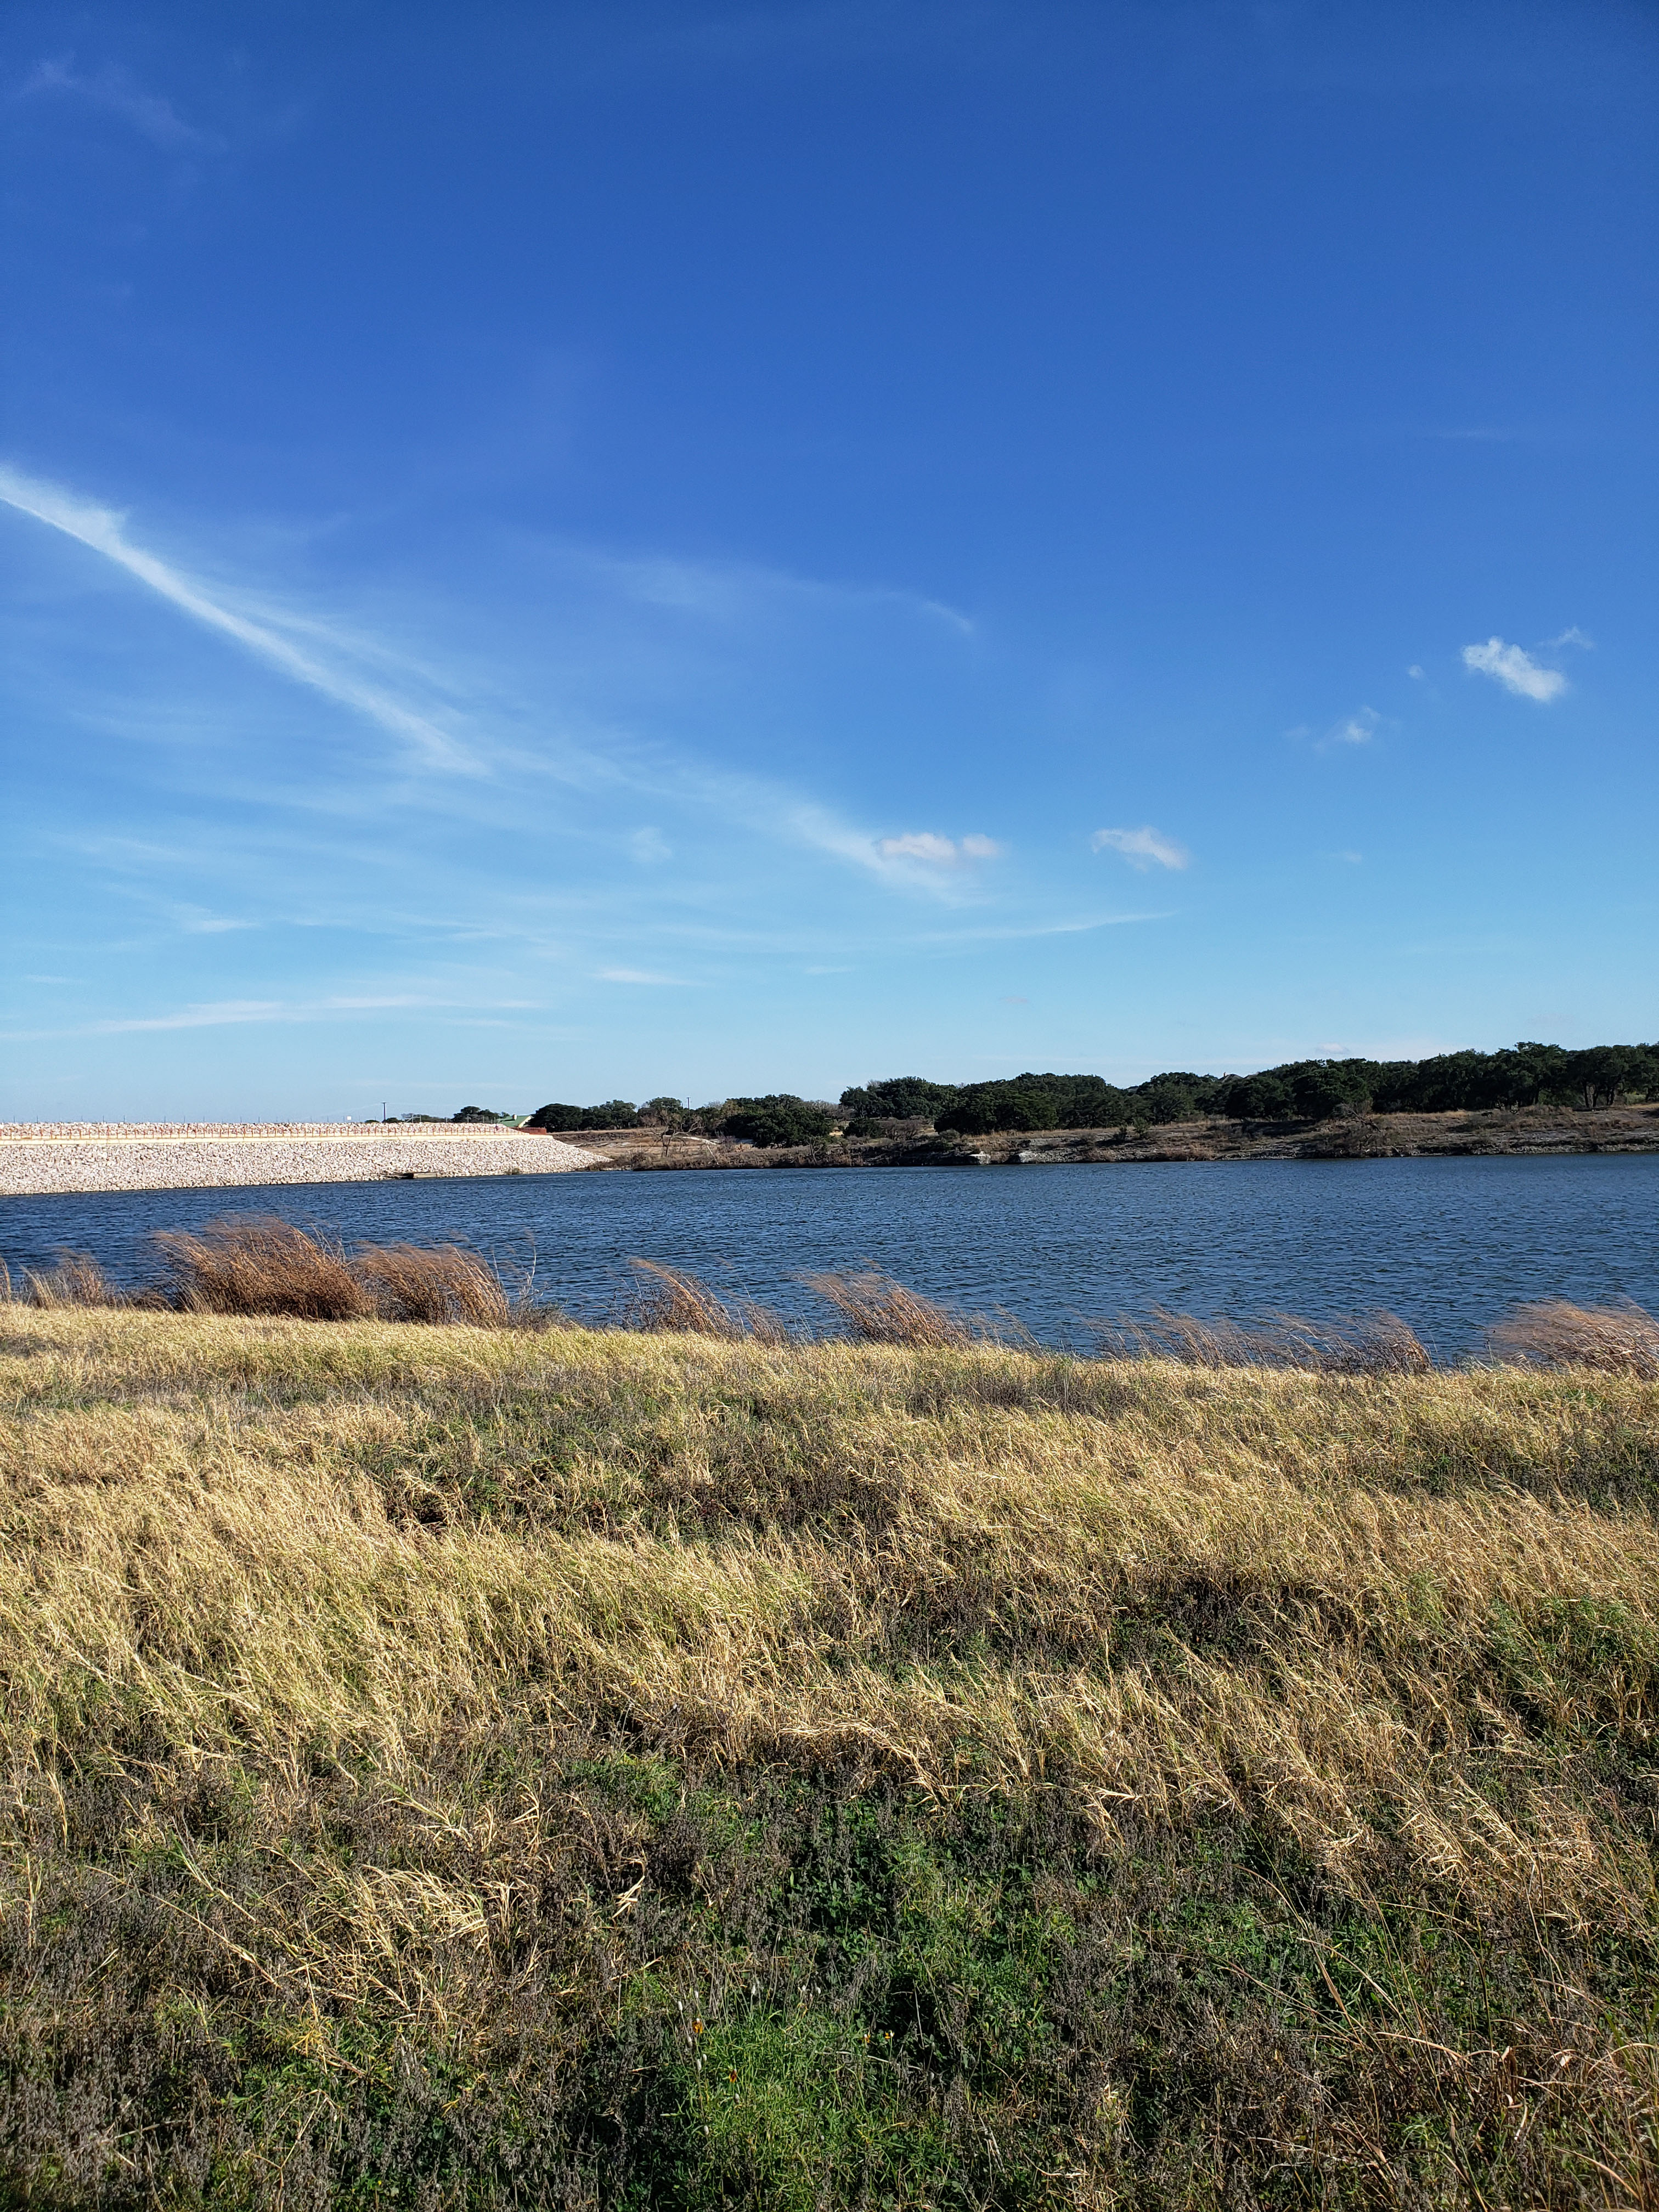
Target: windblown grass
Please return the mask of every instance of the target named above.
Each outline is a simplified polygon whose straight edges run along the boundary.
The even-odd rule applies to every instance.
[[[1626,1372],[1659,1380],[1659,1322],[1631,1300],[1589,1308],[1558,1299],[1534,1303],[1521,1307],[1491,1332],[1491,1346],[1499,1359],[1547,1368],[1583,1367],[1609,1373]]]
[[[126,1302],[120,1292],[109,1281],[100,1262],[91,1254],[64,1249],[50,1271],[25,1270],[22,1277],[26,1303],[44,1310],[114,1306]],[[7,1300],[13,1295],[9,1271],[0,1268],[0,1285]]]
[[[313,1321],[341,1321],[373,1317],[376,1301],[338,1245],[276,1217],[241,1217],[211,1221],[198,1231],[159,1231],[154,1239],[165,1263],[171,1300],[183,1311],[207,1314],[290,1316]]]
[[[990,1334],[987,1326],[910,1290],[882,1273],[872,1270],[850,1273],[817,1272],[803,1276],[805,1285],[836,1310],[852,1334],[864,1342],[914,1348],[961,1347],[982,1340]]]
[[[1435,1365],[1432,1355],[1403,1319],[1386,1311],[1320,1320],[1280,1313],[1249,1325],[1227,1317],[1211,1321],[1154,1306],[1146,1317],[1128,1316],[1092,1326],[1106,1352],[1117,1356],[1166,1358],[1193,1366],[1287,1368],[1332,1374],[1421,1374]]]
[[[509,1327],[514,1317],[514,1303],[498,1274],[476,1254],[459,1246],[420,1247],[406,1243],[366,1246],[355,1254],[350,1265],[355,1278],[369,1292],[380,1319],[431,1324],[459,1324],[489,1328]]]
[[[0,2195],[60,2204],[364,2206],[1626,2205],[1654,2202],[1659,1686],[1659,1386],[1632,1372],[1510,1367],[1424,1374],[1071,1358],[981,1345],[761,1344],[721,1334],[505,1330],[9,1307],[0,1319],[5,1891],[0,1899]]]
[[[460,1245],[364,1244],[349,1253],[338,1243],[276,1217],[231,1215],[210,1222],[196,1231],[158,1231],[154,1239],[163,1266],[161,1280],[134,1295],[117,1289],[89,1254],[64,1252],[51,1272],[24,1274],[24,1302],[39,1309],[140,1305],[204,1315],[287,1317],[321,1322],[369,1319],[500,1328],[531,1317],[556,1318],[548,1309],[530,1311],[527,1297],[515,1298],[494,1266]],[[5,1276],[0,1293],[10,1297],[9,1276]]]
[[[786,1327],[777,1316],[751,1299],[725,1300],[696,1274],[642,1258],[631,1260],[637,1283],[623,1311],[623,1326],[643,1333],[693,1335],[777,1344],[787,1340]]]

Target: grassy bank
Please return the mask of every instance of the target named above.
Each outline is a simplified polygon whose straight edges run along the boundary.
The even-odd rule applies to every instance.
[[[1653,1852],[1659,1807],[1659,1383],[1583,1369],[1344,1375],[1060,1358],[981,1346],[901,1346],[0,1307],[8,1829],[0,1945],[0,2194],[57,2205],[1627,2205],[1654,2203],[1659,2070]]]

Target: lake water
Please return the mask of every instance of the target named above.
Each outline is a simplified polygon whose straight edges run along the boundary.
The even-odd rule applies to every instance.
[[[1589,1303],[1625,1295],[1659,1312],[1659,1156],[884,1170],[638,1172],[0,1198],[0,1255],[13,1268],[46,1266],[62,1247],[91,1250],[116,1279],[131,1285],[155,1275],[148,1238],[156,1228],[194,1226],[225,1212],[267,1212],[354,1240],[465,1241],[505,1261],[536,1255],[536,1292],[590,1320],[614,1317],[629,1289],[632,1255],[692,1269],[727,1293],[747,1294],[800,1317],[824,1313],[795,1279],[803,1270],[876,1266],[918,1291],[975,1308],[1000,1308],[1048,1341],[1088,1345],[1087,1321],[1157,1304],[1210,1316],[1287,1310],[1322,1316],[1385,1306],[1402,1316],[1446,1357],[1473,1348],[1485,1327],[1518,1301],[1555,1294]]]

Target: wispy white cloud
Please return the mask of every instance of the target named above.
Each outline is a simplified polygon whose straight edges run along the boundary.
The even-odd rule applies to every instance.
[[[1489,676],[1515,695],[1544,704],[1556,699],[1568,688],[1567,680],[1560,672],[1540,666],[1523,647],[1506,643],[1495,635],[1484,645],[1468,645],[1462,649],[1462,659],[1467,668]]]
[[[909,832],[877,841],[875,851],[883,860],[918,862],[931,867],[957,869],[969,863],[999,857],[1002,848],[988,836],[973,833],[956,841],[935,832]]]
[[[131,541],[124,515],[0,463],[0,501],[100,553],[191,618],[234,641],[270,666],[406,743],[405,765],[470,776],[476,790],[493,783],[503,794],[514,780],[553,780],[590,793],[633,791],[659,803],[693,808],[773,842],[809,848],[900,888],[948,897],[965,864],[994,857],[998,849],[988,837],[883,839],[779,782],[720,768],[661,744],[640,744],[623,730],[603,728],[586,744],[568,735],[563,717],[497,696],[477,674],[450,674],[349,626],[220,586],[211,586]],[[725,588],[719,572],[689,563],[618,563],[600,554],[582,556],[595,573],[670,574],[689,598]],[[668,856],[659,830],[635,832],[632,857],[644,862]],[[785,588],[811,597],[810,582],[741,571],[756,590]],[[954,611],[893,592],[872,592],[866,599],[896,601],[955,617]],[[401,685],[404,697],[360,672],[366,662]],[[856,587],[823,586],[821,595],[836,602],[858,599]]]
[[[1414,680],[1425,680],[1425,672],[1420,665],[1413,664],[1407,670],[1407,677]]]
[[[775,608],[793,602],[824,608],[885,608],[939,624],[961,636],[974,635],[975,623],[963,611],[930,595],[885,586],[829,581],[753,564],[688,559],[662,555],[618,556],[588,547],[570,547],[564,557],[641,604],[726,623],[750,618],[759,608]]]
[[[607,981],[631,985],[685,988],[684,979],[655,972],[625,967],[605,967],[599,971],[599,979]]]
[[[632,859],[643,865],[656,865],[672,858],[672,848],[658,830],[653,827],[644,827],[634,832],[629,839],[629,848]]]
[[[1184,870],[1190,863],[1190,854],[1184,847],[1148,824],[1137,829],[1102,829],[1092,834],[1090,848],[1097,853],[1110,849],[1122,857],[1133,867],[1143,872],[1154,865],[1173,871]]]
[[[1010,941],[1088,933],[1100,928],[1158,921],[1172,918],[1171,909],[1107,915],[1042,923],[976,926],[917,933],[909,941],[921,944],[959,944],[985,941]]]
[[[166,99],[146,90],[124,68],[107,63],[94,75],[77,74],[72,56],[42,60],[21,86],[15,97],[24,98],[49,93],[74,96],[121,118],[155,145],[167,150],[216,150],[223,142],[185,123]]]
[[[1381,725],[1382,718],[1375,709],[1363,705],[1353,713],[1340,719],[1328,730],[1321,742],[1322,750],[1339,745],[1358,746],[1370,743]]]
[[[1542,649],[1555,649],[1565,646],[1571,646],[1588,650],[1595,650],[1595,641],[1576,625],[1571,625],[1555,636],[1544,641]]]
[[[479,1001],[437,998],[418,993],[376,995],[335,995],[308,1001],[234,1000],[194,1004],[155,1016],[100,1019],[66,1028],[3,1033],[6,1042],[31,1042],[54,1038],[184,1030],[244,1024],[301,1024],[367,1012],[419,1010],[423,1012],[479,1011]],[[523,1012],[533,1008],[538,1002],[523,1000],[505,1000],[489,1002],[498,1009]]]
[[[384,692],[296,647],[268,624],[248,618],[175,568],[127,539],[124,515],[78,500],[61,488],[33,479],[0,464],[0,501],[47,525],[104,556],[198,623],[230,638],[290,677],[412,744],[423,764],[434,769],[477,775],[484,766],[464,742]]]
[[[278,1000],[223,1000],[190,1006],[160,1016],[105,1020],[87,1024],[77,1033],[95,1035],[174,1030],[246,1024],[289,1021],[307,1018],[315,1009],[302,1009]]]

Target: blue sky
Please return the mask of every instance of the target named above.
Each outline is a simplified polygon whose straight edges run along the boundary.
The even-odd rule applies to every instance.
[[[3,343],[5,1117],[333,1115],[782,1089],[823,1096],[879,1074],[1248,1068],[1292,1056],[1656,1035],[1655,562],[1659,13],[1632,4],[886,4],[30,6],[0,27],[8,310]]]

